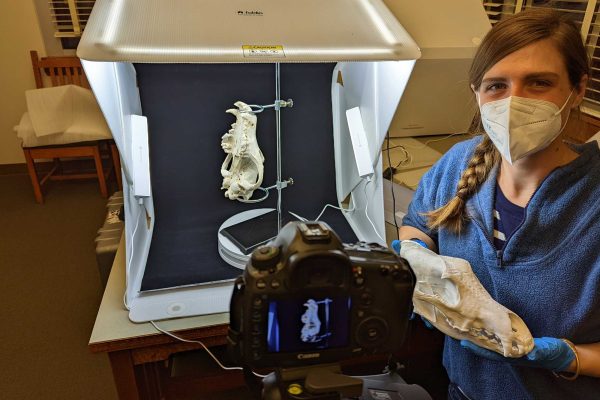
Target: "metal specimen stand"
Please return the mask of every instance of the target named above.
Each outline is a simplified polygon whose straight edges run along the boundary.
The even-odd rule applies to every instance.
[[[277,176],[275,185],[265,188],[259,188],[266,192],[265,196],[259,199],[253,200],[249,200],[243,201],[253,203],[265,200],[268,196],[268,190],[276,188],[278,193],[277,204],[277,219],[278,223],[277,228],[277,232],[281,231],[282,219],[282,209],[281,205],[282,201],[282,190],[289,185],[293,184],[293,179],[289,178],[288,180],[282,181],[281,160],[281,108],[288,107],[293,107],[293,99],[281,100],[281,96],[280,91],[281,87],[280,80],[280,63],[275,63],[275,100],[273,104],[265,105],[248,105],[252,109],[252,113],[257,114],[262,112],[267,108],[274,108],[276,120],[276,140]]]
[[[272,104],[262,105],[247,104],[249,108],[239,111],[245,113],[258,114],[269,108],[274,109],[276,120],[276,155],[277,173],[275,185],[256,188],[265,194],[259,198],[246,200],[240,197],[236,200],[245,203],[258,203],[267,199],[271,189],[277,189],[277,209],[268,208],[248,210],[234,215],[225,221],[218,230],[218,251],[222,258],[229,264],[240,269],[244,269],[249,257],[249,251],[271,239],[281,231],[282,225],[282,190],[295,182],[290,178],[282,180],[281,118],[281,108],[292,107],[294,102],[290,99],[281,101],[281,83],[280,64],[275,62],[275,99]],[[274,216],[274,211],[276,211],[276,222]],[[250,236],[257,236],[252,240]],[[277,225],[277,230],[272,229]],[[260,218],[263,214],[266,218]],[[231,227],[232,231],[227,229]]]

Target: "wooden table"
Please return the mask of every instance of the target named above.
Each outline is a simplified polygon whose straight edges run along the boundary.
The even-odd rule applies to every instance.
[[[165,397],[165,383],[168,360],[174,354],[202,348],[199,344],[181,342],[159,332],[149,323],[134,323],[129,320],[128,313],[123,304],[123,294],[125,290],[125,253],[124,240],[122,237],[108,281],[89,342],[89,347],[92,352],[107,352],[109,357],[118,394],[120,399],[159,399]],[[190,340],[201,340],[207,346],[225,345],[229,317],[227,313],[216,314],[161,321],[156,324],[162,328]],[[213,390],[244,387],[242,374],[237,372],[219,372],[218,376],[214,374],[205,377]]]

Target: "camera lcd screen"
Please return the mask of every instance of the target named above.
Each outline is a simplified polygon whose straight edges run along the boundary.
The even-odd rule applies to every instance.
[[[272,353],[285,352],[299,352],[319,350],[348,346],[350,325],[351,299],[347,296],[311,296],[302,298],[273,300],[269,302],[267,337],[267,350]]]

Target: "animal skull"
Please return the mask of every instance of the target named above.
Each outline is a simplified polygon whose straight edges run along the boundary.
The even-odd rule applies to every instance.
[[[474,274],[468,261],[462,259],[439,255],[410,240],[404,240],[401,244],[401,257],[407,260],[417,279],[413,297],[414,311],[430,321],[437,329],[456,339],[466,339],[478,345],[508,357],[518,358],[533,350],[534,343],[532,336],[526,325],[518,315],[493,300]]]
[[[241,101],[238,101],[234,104],[238,109],[229,109],[225,112],[235,115],[236,119],[228,132],[222,136],[221,146],[227,155],[221,167],[221,172],[223,180],[221,189],[226,189],[225,196],[232,200],[249,200],[255,190],[260,186],[263,180],[264,162],[264,157],[258,145],[256,137],[256,128],[257,118],[249,106]]]

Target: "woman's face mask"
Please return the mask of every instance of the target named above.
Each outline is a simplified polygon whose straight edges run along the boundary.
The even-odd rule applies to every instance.
[[[554,103],[543,100],[513,96],[480,105],[481,117],[484,129],[502,156],[511,164],[524,157],[544,149],[560,135],[566,124],[562,122],[561,113],[569,101],[573,92],[572,90],[567,99],[560,109]]]

